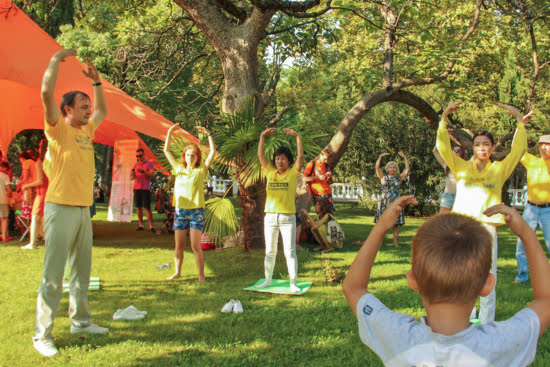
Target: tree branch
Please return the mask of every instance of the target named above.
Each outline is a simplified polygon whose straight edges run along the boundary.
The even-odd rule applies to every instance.
[[[471,35],[477,27],[479,23],[481,12],[482,0],[477,0],[477,4],[476,9],[472,23],[464,35],[460,38],[460,44],[458,48],[454,54],[455,58],[446,65],[446,69],[441,73],[437,76],[433,76],[422,78],[404,79],[397,83],[393,85],[393,89],[400,89],[415,85],[416,86],[420,85],[424,85],[433,83],[437,81],[442,81],[446,79],[451,73],[453,68],[457,61],[458,57],[464,48],[467,41]]]
[[[277,122],[281,120],[284,114],[289,111],[290,108],[287,105],[279,114],[279,115],[268,122],[268,126],[270,127],[275,125]]]
[[[247,20],[248,15],[244,9],[237,6],[231,1],[223,0],[215,0],[218,5],[224,10],[236,18],[241,22],[239,23],[243,23]]]

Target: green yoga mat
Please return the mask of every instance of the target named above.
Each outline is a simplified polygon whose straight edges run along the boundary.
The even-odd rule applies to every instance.
[[[100,278],[98,277],[90,277],[90,282],[88,290],[91,291],[96,290],[100,290]],[[64,279],[63,286],[63,292],[68,292],[69,290],[69,281],[65,281]]]
[[[298,296],[304,294],[311,286],[313,282],[305,281],[297,281],[297,286],[302,290],[299,292],[290,292],[290,284],[289,280],[276,279],[272,279],[272,286],[258,289],[256,286],[262,284],[265,279],[261,277],[255,284],[249,287],[244,288],[244,290],[261,292],[266,293],[294,295]]]

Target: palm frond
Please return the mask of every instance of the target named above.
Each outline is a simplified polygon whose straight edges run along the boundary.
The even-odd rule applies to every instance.
[[[204,232],[209,234],[211,240],[214,240],[217,246],[219,246],[224,237],[235,235],[237,230],[237,219],[234,207],[230,200],[223,198],[213,197],[205,202],[205,227]]]

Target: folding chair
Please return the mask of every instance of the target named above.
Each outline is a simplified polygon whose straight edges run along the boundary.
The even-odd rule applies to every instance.
[[[162,227],[161,228],[157,230],[157,234],[166,233],[173,233],[174,211],[175,211],[174,207],[169,204],[167,204],[164,208],[164,212],[166,216],[166,218]]]
[[[20,214],[16,216],[16,227],[19,227],[20,231],[22,234],[21,239],[20,237],[20,242],[24,241],[25,238],[29,233],[31,225],[32,217],[31,212],[32,208],[33,207],[24,205],[27,203],[24,203]]]

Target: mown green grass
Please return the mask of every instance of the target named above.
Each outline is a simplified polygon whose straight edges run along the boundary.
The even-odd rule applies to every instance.
[[[359,247],[350,243],[365,238],[373,224],[365,209],[348,205],[337,205],[337,215],[347,236],[343,251],[325,254],[313,253],[303,249],[298,250],[300,280],[311,280],[315,285],[302,297],[255,293],[241,290],[263,276],[263,250],[243,253],[242,248],[205,252],[207,283],[196,283],[196,269],[192,253],[186,248],[182,279],[172,282],[164,280],[174,269],[158,270],[155,265],[173,261],[173,236],[134,231],[137,223],[107,223],[105,207],[101,206],[94,220],[95,233],[92,274],[101,278],[103,290],[89,293],[89,305],[96,323],[111,328],[106,336],[74,335],[69,334],[68,295],[63,295],[53,333],[61,355],[47,360],[34,351],[31,340],[36,306],[36,292],[41,277],[44,246],[34,251],[19,250],[20,243],[14,241],[0,247],[0,302],[2,313],[0,320],[0,366],[320,366],[381,366],[379,358],[360,342],[355,319],[342,294],[341,287],[327,283],[322,271],[323,259],[328,259],[335,268],[347,270]],[[392,309],[419,317],[424,315],[420,299],[406,284],[405,274],[409,267],[410,240],[423,219],[408,218],[401,232],[400,249],[392,248],[390,235],[377,258],[370,289]],[[497,288],[497,319],[507,319],[532,300],[531,287],[512,284],[515,274],[515,236],[502,226],[499,230],[499,280]],[[150,312],[143,321],[112,321],[112,315],[116,310],[131,305]],[[540,339],[535,366],[547,366],[550,360],[549,336],[545,335]],[[244,314],[221,314],[220,309],[231,298],[240,299],[244,308]],[[286,263],[280,248],[275,273],[276,277],[287,277]],[[155,215],[156,225],[160,224],[163,216]]]

